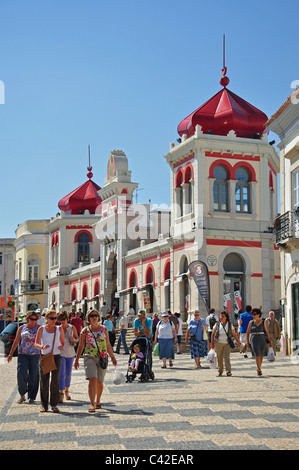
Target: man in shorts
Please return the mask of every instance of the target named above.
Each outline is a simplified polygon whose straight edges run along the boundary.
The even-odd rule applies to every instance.
[[[239,323],[240,341],[241,345],[240,349],[240,353],[244,352],[243,353],[245,358],[247,358],[246,348],[247,342],[246,336],[248,325],[251,320],[253,320],[253,317],[251,313],[252,307],[248,304],[245,309],[245,312],[240,315]]]

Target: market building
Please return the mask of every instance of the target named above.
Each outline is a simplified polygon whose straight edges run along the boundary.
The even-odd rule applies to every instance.
[[[179,143],[170,143],[169,152],[163,157],[170,170],[171,207],[133,204],[133,194],[139,184],[132,182],[128,159],[122,150],[111,151],[107,164],[107,175],[102,188],[92,181],[91,166],[88,167],[88,180],[58,203],[60,211],[49,223],[49,304],[58,309],[73,304],[80,304],[85,312],[91,307],[100,308],[104,300],[109,305],[115,304],[126,311],[133,305],[134,309],[146,308],[147,312],[160,312],[168,308],[181,313],[183,320],[197,308],[201,309],[204,317],[206,313],[188,268],[191,261],[202,260],[208,265],[211,285],[211,305],[218,311],[226,308],[233,318],[247,304],[262,308],[265,313],[279,309],[280,283],[279,250],[275,243],[274,222],[277,215],[277,175],[279,171],[279,158],[265,131],[265,125],[268,119],[264,113],[228,89],[229,80],[225,70],[220,80],[221,90],[178,124]]]

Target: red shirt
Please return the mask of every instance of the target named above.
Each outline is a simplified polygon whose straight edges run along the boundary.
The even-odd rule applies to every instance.
[[[70,322],[71,325],[74,325],[78,333],[80,333],[82,328],[84,327],[84,323],[82,319],[77,317],[73,318],[72,319]]]

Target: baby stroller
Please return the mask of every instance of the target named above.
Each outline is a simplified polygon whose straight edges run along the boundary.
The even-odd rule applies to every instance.
[[[126,382],[132,382],[136,378],[137,374],[141,374],[140,379],[141,382],[146,382],[150,379],[154,380],[154,374],[152,371],[152,348],[151,341],[144,337],[136,337],[132,342],[130,346],[131,351],[128,363],[128,368],[126,376]],[[130,370],[132,359],[133,349],[136,344],[140,345],[140,350],[144,357],[139,363],[137,370]]]

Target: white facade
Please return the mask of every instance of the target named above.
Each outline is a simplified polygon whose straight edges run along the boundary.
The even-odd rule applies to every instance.
[[[277,111],[268,121],[267,126],[280,137],[280,141],[277,145],[280,151],[280,194],[281,198],[280,215],[276,222],[276,242],[280,249],[281,277],[281,301],[283,316],[283,327],[284,349],[288,354],[298,347],[299,335],[299,106],[297,96],[299,88],[288,97],[288,98]]]

